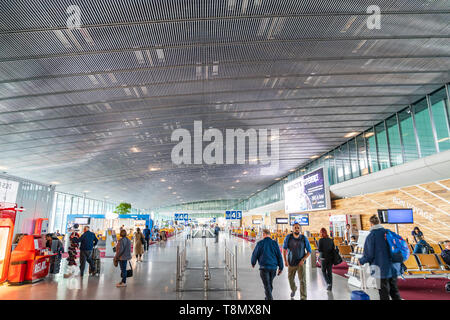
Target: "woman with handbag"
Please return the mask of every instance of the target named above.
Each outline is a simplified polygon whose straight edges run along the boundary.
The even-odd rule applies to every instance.
[[[121,282],[116,285],[116,287],[126,287],[127,272],[126,267],[127,269],[127,262],[132,259],[131,252],[131,241],[127,237],[127,233],[124,229],[120,231],[120,239],[117,244],[116,249],[116,254],[114,258],[114,265],[117,266],[119,265],[121,270]]]
[[[134,235],[134,253],[136,257],[137,262],[142,262],[142,255],[144,252],[144,248],[145,238],[143,234],[140,229],[141,228],[137,228],[136,231],[136,233]]]
[[[334,259],[334,255],[335,247],[332,239],[328,237],[327,230],[323,227],[320,231],[321,240],[319,238],[318,246],[318,250],[320,254],[321,263],[321,267],[324,278],[327,284],[327,290],[330,291],[332,290],[332,268]]]

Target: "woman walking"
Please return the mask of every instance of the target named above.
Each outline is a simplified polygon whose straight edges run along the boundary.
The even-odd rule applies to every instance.
[[[119,265],[121,272],[121,281],[115,287],[126,287],[127,271],[127,262],[132,259],[131,252],[131,241],[127,237],[127,233],[124,229],[120,231],[120,239],[117,244],[116,249],[116,254],[114,258],[114,264],[115,266]]]
[[[327,230],[323,227],[320,231],[321,240],[319,238],[318,249],[320,253],[321,265],[322,272],[325,280],[327,284],[327,290],[330,291],[332,290],[332,270],[334,253],[335,247],[332,239],[328,237]]]
[[[142,262],[142,255],[144,252],[144,246],[145,238],[143,234],[140,229],[141,228],[137,228],[136,231],[136,233],[134,235],[134,253],[138,262]]]
[[[76,261],[77,250],[79,246],[78,239],[80,238],[80,234],[78,233],[78,229],[79,225],[78,224],[74,224],[73,228],[71,229],[72,231],[69,237],[68,258],[67,260],[68,264],[69,273],[65,275],[67,277],[74,273],[76,269],[77,264]]]

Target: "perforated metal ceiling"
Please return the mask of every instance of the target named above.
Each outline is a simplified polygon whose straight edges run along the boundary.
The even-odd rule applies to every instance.
[[[73,0],[0,1],[0,167],[12,174],[43,182],[60,182],[57,189],[75,194],[88,190],[90,197],[131,201],[135,207],[147,208],[197,200],[243,198],[273,182],[278,177],[345,141],[346,134],[363,130],[450,80],[449,71],[450,2],[442,0],[327,1],[259,0],[77,1],[82,13],[82,29],[66,29],[67,9]],[[259,175],[260,165],[204,165],[174,166],[169,156],[174,145],[169,138],[175,128],[193,129],[193,120],[202,120],[205,128],[280,128],[280,169],[271,176]],[[366,7],[376,4],[382,11],[381,30],[369,30],[366,25]]]

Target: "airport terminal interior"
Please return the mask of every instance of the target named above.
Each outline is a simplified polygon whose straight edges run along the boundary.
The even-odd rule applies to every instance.
[[[147,0],[17,0],[0,2],[0,300],[268,300],[269,259],[285,269],[273,279],[273,300],[381,300],[389,278],[391,299],[416,300],[450,300],[450,2],[446,0],[321,0]],[[298,270],[295,291],[290,285],[291,269]],[[398,272],[385,276],[380,265],[387,264]],[[323,253],[330,238],[332,261]],[[300,281],[300,269],[305,273],[305,281]],[[251,256],[261,257],[254,265]],[[373,250],[378,258],[368,259]]]

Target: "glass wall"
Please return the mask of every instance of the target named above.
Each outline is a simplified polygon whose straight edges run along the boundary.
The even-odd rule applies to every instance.
[[[402,110],[331,151],[291,173],[287,177],[243,201],[248,210],[262,205],[281,200],[283,195],[283,186],[286,180],[290,181],[313,170],[320,166],[327,167],[330,185],[342,182],[363,175],[371,173],[447,150],[450,150],[450,118],[449,87],[447,83],[447,85],[421,99],[412,105],[407,106]]]
[[[108,214],[113,212],[119,203],[115,203],[83,197],[75,195],[60,192],[56,192],[54,206],[50,222],[50,231],[53,232],[59,231],[64,233],[67,222],[67,216],[71,214],[86,215],[93,215],[98,214],[103,215]],[[138,208],[132,208],[130,214],[141,214],[145,211]]]

